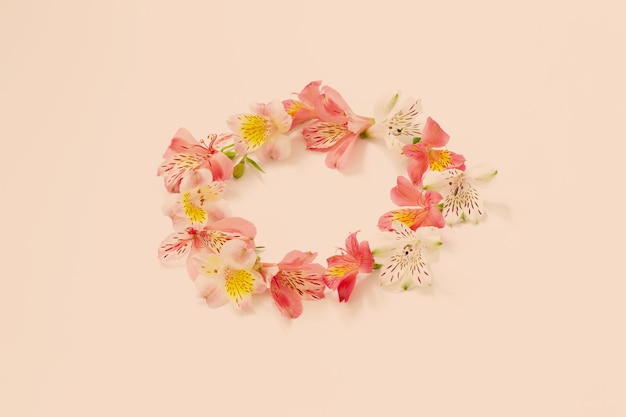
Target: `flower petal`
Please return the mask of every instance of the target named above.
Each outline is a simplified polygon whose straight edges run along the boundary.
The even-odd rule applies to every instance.
[[[477,189],[467,181],[464,175],[459,175],[452,180],[452,184],[450,192],[443,200],[443,209],[442,213],[447,223],[451,225],[463,221],[470,220],[477,223],[484,213],[484,209],[482,201],[479,196]]]
[[[326,157],[325,162],[326,166],[332,169],[342,169],[346,165],[355,145],[357,141],[357,135],[350,135],[337,144],[335,147],[331,148]]]
[[[349,301],[350,296],[355,286],[357,274],[358,273],[354,272],[346,276],[339,284],[337,288],[338,296],[340,302],[345,302]]]
[[[324,298],[324,294],[325,284],[323,278],[325,270],[321,265],[315,264],[321,268],[311,268],[300,270],[280,270],[274,278],[282,286],[290,289],[302,299],[319,299]]]
[[[407,178],[401,176],[397,176],[397,186],[393,187],[390,194],[391,199],[396,205],[401,206],[415,206],[420,198],[422,194],[422,190],[417,186],[410,182]]]
[[[226,294],[223,283],[218,278],[206,276],[201,274],[195,279],[195,283],[198,294],[199,297],[204,298],[209,306],[215,308],[220,307],[228,303],[229,300]]]
[[[414,158],[410,158],[407,167],[407,172],[412,183],[421,188],[424,175],[428,169],[429,163],[426,155],[420,154]]]
[[[248,309],[250,307],[252,294],[255,292],[256,288],[255,280],[257,279],[252,271],[241,269],[237,269],[227,268],[224,276],[225,284],[225,291],[227,296],[239,309],[244,310]],[[262,280],[260,276],[258,278],[261,282]]]
[[[234,239],[228,241],[223,244],[220,251],[220,255],[229,266],[234,269],[251,269],[256,263],[257,256],[253,248],[250,247],[246,242],[239,239]]]
[[[443,147],[449,142],[450,136],[441,128],[439,124],[432,119],[433,118],[428,117],[425,124],[423,130],[421,143],[429,147],[435,148],[439,147]]]
[[[389,261],[383,266],[380,276],[381,285],[386,285],[401,284],[402,290],[407,290],[412,287],[412,284],[419,285],[430,285],[431,277],[429,266],[424,255],[422,246],[419,240],[411,243],[406,243],[403,247],[398,247],[390,257]]]
[[[247,152],[251,152],[262,146],[266,141],[275,131],[275,126],[269,118],[258,114],[237,114],[228,119],[227,123],[232,130],[238,134],[245,145]]]
[[[316,121],[306,126],[303,130],[303,136],[307,144],[307,149],[317,151],[325,151],[338,143],[342,139],[351,134],[346,125],[322,121]]]
[[[240,233],[252,239],[256,237],[257,232],[256,228],[253,223],[243,218],[239,217],[227,217],[222,219],[211,224],[209,228],[226,232]]]
[[[398,140],[405,141],[409,141],[416,137],[421,137],[422,133],[421,126],[417,119],[421,111],[421,99],[415,100],[408,98],[410,99],[405,100],[403,107],[393,114],[389,118],[385,120],[386,128],[386,139],[391,142],[391,138]]]
[[[281,134],[269,138],[265,145],[262,149],[262,154],[265,159],[270,160],[283,160],[287,158],[291,153],[291,140],[289,136]]]
[[[291,289],[286,287],[278,280],[272,279],[270,286],[270,290],[274,303],[284,317],[289,318],[296,318],[301,315],[303,308],[301,298]]]
[[[189,254],[191,249],[193,246],[193,237],[186,231],[182,231],[178,232],[174,232],[164,239],[159,246],[158,255],[161,260],[165,262],[176,260],[181,258]]]
[[[224,181],[230,179],[232,176],[234,166],[234,162],[227,156],[221,152],[217,152],[209,158],[208,163],[208,167],[213,175],[213,179],[217,181]]]

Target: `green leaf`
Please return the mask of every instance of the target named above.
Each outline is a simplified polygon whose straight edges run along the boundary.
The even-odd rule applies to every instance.
[[[233,177],[237,179],[242,177],[244,173],[245,169],[245,156],[241,161],[234,166],[233,171]]]
[[[372,268],[375,270],[382,268],[383,265],[378,263],[374,263]]]
[[[263,173],[265,173],[265,172],[258,164],[258,163],[251,159],[246,156],[244,159],[247,160],[248,163],[258,170]]]
[[[421,141],[421,137],[414,137],[412,141],[413,144],[416,144],[420,142]]]

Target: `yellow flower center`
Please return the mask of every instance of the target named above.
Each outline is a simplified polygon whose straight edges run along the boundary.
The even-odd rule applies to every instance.
[[[337,265],[339,266],[335,266],[328,268],[327,273],[328,275],[339,278],[344,276],[347,272],[352,271],[350,270],[354,269],[346,265]]]
[[[429,165],[431,170],[436,171],[441,171],[447,168],[451,161],[451,156],[449,151],[445,150],[430,150],[429,155]]]
[[[243,139],[248,143],[251,150],[260,147],[274,131],[274,127],[271,121],[260,115],[252,114],[246,114],[242,116],[240,131]]]
[[[392,221],[399,221],[403,223],[410,228],[415,224],[418,212],[417,210],[411,210],[401,209],[392,211]]]
[[[226,272],[225,281],[225,286],[226,292],[231,299],[239,300],[253,293],[254,287],[254,278],[251,273],[245,270],[235,270],[228,268]]]
[[[189,219],[193,223],[204,223],[207,218],[207,214],[205,210],[201,207],[197,205],[192,201],[190,193],[187,192],[183,194],[182,200],[182,204],[184,209],[185,214]]]

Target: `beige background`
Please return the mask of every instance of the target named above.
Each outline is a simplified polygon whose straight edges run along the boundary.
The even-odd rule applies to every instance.
[[[623,242],[623,116],[625,112],[624,12],[617,1],[527,1],[507,5],[498,1],[417,2],[385,1],[370,5],[357,1],[223,1],[166,3],[143,1],[0,1],[0,72],[2,265],[0,287],[0,416],[222,415],[262,415],[587,416],[626,416]],[[302,318],[292,322],[282,319],[266,296],[256,302],[254,314],[241,315],[231,308],[212,310],[196,300],[193,286],[182,268],[163,268],[156,259],[156,246],[170,231],[170,223],[159,211],[165,192],[154,172],[175,129],[185,126],[197,137],[224,129],[227,116],[247,110],[249,103],[286,97],[316,78],[336,87],[358,113],[371,115],[373,101],[382,93],[396,89],[423,99],[424,107],[452,136],[450,147],[466,156],[469,163],[493,162],[501,175],[485,193],[490,216],[486,224],[447,230],[432,290],[394,294],[379,289],[374,278],[362,280],[348,305],[340,305],[334,297],[306,305]],[[322,155],[303,153],[298,143],[293,161],[267,167],[267,176],[250,178],[233,189],[232,211],[256,222],[267,261],[278,261],[288,249],[315,250],[323,263],[354,229],[369,239],[379,214],[393,207],[387,196],[398,169],[381,145],[362,142],[347,175],[325,169]]]

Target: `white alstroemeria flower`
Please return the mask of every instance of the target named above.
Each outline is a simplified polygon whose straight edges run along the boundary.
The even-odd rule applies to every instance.
[[[408,290],[416,286],[426,286],[431,285],[431,277],[429,261],[436,261],[438,254],[438,249],[441,244],[439,229],[434,227],[421,227],[414,231],[399,221],[394,221],[392,225],[393,230],[385,234],[393,233],[393,242],[382,248],[378,249],[373,252],[377,263],[382,265],[380,269],[380,284],[396,290]]]
[[[424,179],[424,189],[439,191],[443,197],[441,204],[443,205],[442,213],[448,225],[452,225],[469,220],[477,224],[485,212],[484,204],[478,192],[478,188],[485,185],[493,179],[497,174],[498,171],[486,165],[482,165],[462,171],[454,169],[440,172],[432,171],[427,172]]]
[[[389,149],[395,146],[400,146],[411,143],[415,137],[421,137],[423,122],[423,116],[421,112],[421,99],[416,100],[410,97],[400,102],[401,93],[397,92],[390,98],[380,100],[375,106],[374,112],[375,124],[366,131],[366,137],[384,138]]]

